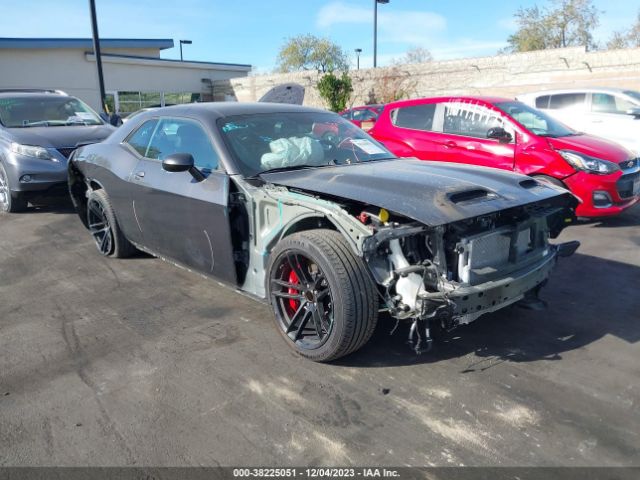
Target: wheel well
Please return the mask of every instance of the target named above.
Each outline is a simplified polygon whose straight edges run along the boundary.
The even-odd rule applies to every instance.
[[[337,230],[334,224],[325,217],[310,217],[304,218],[287,227],[281,236],[280,239],[284,238],[298,232],[317,229],[324,229]]]
[[[71,162],[68,169],[68,177],[70,197],[78,215],[83,224],[88,227],[86,215],[87,205],[87,194],[90,189],[95,190],[102,188],[96,183],[97,189],[91,182],[87,184],[85,177]]]

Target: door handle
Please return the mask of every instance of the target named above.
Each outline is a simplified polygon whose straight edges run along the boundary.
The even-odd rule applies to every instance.
[[[449,148],[455,148],[457,146],[456,142],[452,141],[447,141],[446,143],[445,141],[445,146]]]
[[[145,172],[144,171],[140,171],[136,173],[133,176],[135,180],[141,180],[144,178],[145,174]]]

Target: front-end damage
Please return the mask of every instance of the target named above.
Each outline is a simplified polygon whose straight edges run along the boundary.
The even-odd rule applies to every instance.
[[[568,256],[574,252],[579,243],[555,245],[549,243],[549,238],[556,238],[562,229],[574,220],[575,200],[568,194],[546,195],[540,200],[450,222],[430,225],[405,215],[363,202],[260,182],[248,182],[236,179],[237,190],[244,193],[250,226],[247,273],[242,289],[257,296],[265,297],[263,277],[270,250],[287,235],[304,229],[331,228],[340,232],[356,254],[364,260],[377,286],[383,308],[398,322],[410,322],[409,339],[417,353],[430,349],[432,326],[448,330],[473,321],[483,314],[498,310],[516,302],[532,308],[544,305],[538,298],[538,292],[545,283],[559,256]]]
[[[446,331],[473,321],[483,314],[495,311],[519,301],[525,306],[539,307],[542,303],[536,294],[545,283],[558,257],[571,255],[578,246],[578,241],[554,246],[548,240],[557,236],[562,228],[574,219],[571,209],[549,202],[542,202],[435,227],[430,227],[414,222],[391,219],[383,223],[378,215],[367,216],[373,227],[374,233],[363,241],[363,255],[375,280],[381,288],[381,294],[389,314],[397,320],[408,320],[412,322],[409,339],[417,352],[431,348],[431,327],[434,321]]]

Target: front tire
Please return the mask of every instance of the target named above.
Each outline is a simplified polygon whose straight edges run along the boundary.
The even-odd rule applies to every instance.
[[[289,346],[301,355],[314,361],[322,362],[334,360],[358,350],[369,340],[376,326],[378,315],[378,299],[375,285],[362,259],[355,255],[343,237],[333,230],[320,229],[295,233],[278,243],[272,252],[267,270],[267,291],[274,311],[276,326]]]
[[[97,190],[90,193],[87,200],[87,226],[93,237],[98,250],[103,256],[119,258],[124,258],[132,255],[136,250],[134,246],[129,242],[121,230],[119,226],[115,212],[109,200],[108,196],[104,190]]]
[[[3,164],[0,162],[0,212],[17,213],[25,211],[28,206],[28,202],[19,194],[11,191],[7,174]]]

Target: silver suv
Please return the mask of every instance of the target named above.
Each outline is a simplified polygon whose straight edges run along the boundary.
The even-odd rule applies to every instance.
[[[17,212],[25,210],[29,202],[38,198],[67,192],[67,160],[72,152],[79,146],[102,141],[113,132],[114,128],[103,121],[98,114],[81,101],[60,91],[50,90],[0,90],[0,212]]]
[[[576,130],[605,138],[616,142],[640,156],[640,92],[629,89],[588,87],[581,88],[536,92],[518,95],[517,99],[533,107],[540,109]]]

